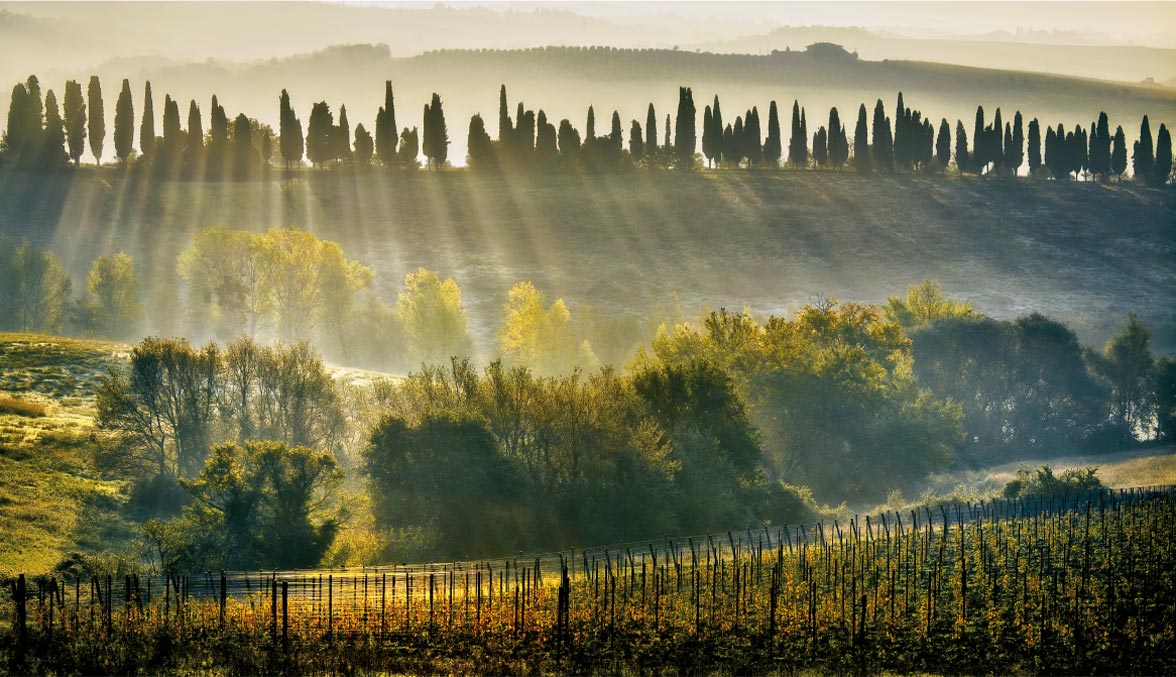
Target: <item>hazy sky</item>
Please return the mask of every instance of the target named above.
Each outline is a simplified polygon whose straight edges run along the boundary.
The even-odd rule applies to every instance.
[[[1017,29],[1079,32],[1090,38],[1104,41],[1167,47],[1176,47],[1176,2],[1072,2],[1050,1],[1026,2],[990,1],[932,2],[928,1],[836,0],[779,2],[734,1],[730,2],[659,0],[592,2],[577,0],[538,2],[524,2],[512,0],[479,0],[442,3],[454,7],[480,6],[506,11],[532,11],[543,8],[558,9],[619,22],[638,20],[659,15],[676,15],[685,19],[702,20],[720,19],[762,30],[781,25],[814,25],[858,26],[890,30],[904,35],[924,37],[974,35],[1000,30],[1016,33]],[[439,3],[421,2],[381,2],[376,4],[405,7],[429,7]]]

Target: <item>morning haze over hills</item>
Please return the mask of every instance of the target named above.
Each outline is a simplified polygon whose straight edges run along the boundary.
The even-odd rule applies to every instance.
[[[1176,541],[1176,191],[1171,133],[1176,106],[1176,3],[1040,2],[97,2],[0,2],[0,383],[0,674],[1173,674],[1176,670]]]

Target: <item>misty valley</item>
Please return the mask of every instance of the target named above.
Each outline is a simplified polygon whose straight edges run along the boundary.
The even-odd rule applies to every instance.
[[[1077,8],[1050,33],[1016,30],[968,4],[950,9],[998,32],[924,37],[902,3],[845,3],[870,28],[800,2],[741,6],[666,2],[660,16],[639,3],[503,4],[239,3],[239,18],[289,10],[289,26],[330,25],[332,42],[285,43],[267,34],[248,52],[232,26],[204,28],[221,45],[200,60],[170,43],[166,17],[206,17],[199,3],[143,3],[136,18],[119,5],[0,3],[1,76],[12,76],[0,152],[0,671],[13,674],[650,674],[1165,674],[1175,670],[1176,546],[1176,229],[1171,135],[1176,89],[1135,75],[1164,65],[1176,38],[1158,32],[1097,65],[1095,57],[1131,43]],[[78,42],[83,18],[120,36],[113,17],[148,32],[140,53],[106,38]],[[783,9],[831,24],[739,33],[741,21]],[[443,33],[498,25],[499,41],[451,44]],[[38,41],[65,50],[42,61],[9,47]],[[981,44],[1009,50],[988,65],[962,53]],[[1170,5],[1123,7],[1162,26]],[[371,45],[377,25],[404,43]],[[1042,19],[1030,2],[1007,21]]]

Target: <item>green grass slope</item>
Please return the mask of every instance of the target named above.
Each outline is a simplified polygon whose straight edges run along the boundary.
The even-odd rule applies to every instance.
[[[981,312],[1006,319],[1035,310],[1071,323],[1087,342],[1101,344],[1134,310],[1152,330],[1157,350],[1176,351],[1176,305],[1171,302],[1176,270],[1176,190],[1111,184],[907,176],[861,177],[853,173],[779,172],[639,172],[602,176],[563,175],[483,177],[464,172],[400,174],[303,171],[293,182],[201,183],[145,181],[112,169],[60,177],[0,173],[0,233],[48,246],[66,263],[79,287],[93,258],[102,252],[128,251],[147,279],[148,333],[201,333],[187,323],[175,261],[199,228],[217,225],[254,230],[293,224],[340,243],[347,255],[375,269],[377,290],[392,302],[405,274],[424,266],[456,278],[482,348],[490,352],[509,286],[525,279],[572,304],[591,303],[607,314],[645,314],[677,295],[688,314],[705,305],[783,314],[822,295],[878,303],[926,277],[939,280],[949,294],[971,301]]]
[[[49,570],[69,552],[120,553],[128,547],[133,531],[132,523],[122,514],[126,498],[126,482],[104,477],[93,467],[90,451],[93,447],[94,385],[108,367],[125,359],[127,346],[105,342],[26,334],[0,334],[0,401],[11,400],[44,406],[45,416],[31,417],[0,408],[0,578],[18,572],[37,573]]]

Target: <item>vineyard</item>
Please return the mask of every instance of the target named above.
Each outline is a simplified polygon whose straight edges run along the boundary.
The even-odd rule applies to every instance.
[[[15,579],[5,588],[0,673],[85,673],[186,672],[246,674],[349,672],[612,673],[635,671],[687,673],[845,672],[1171,674],[1176,668],[1176,487],[1011,499],[884,514],[840,523],[781,527],[502,560],[328,571],[207,573],[188,575]]]

